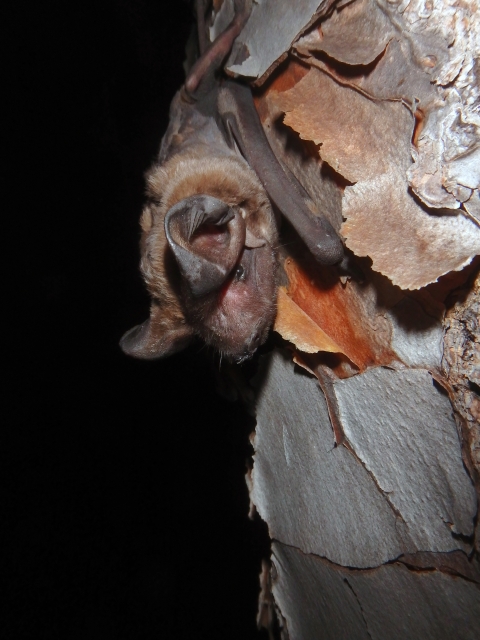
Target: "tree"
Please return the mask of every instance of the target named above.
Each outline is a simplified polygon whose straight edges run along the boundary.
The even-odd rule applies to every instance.
[[[479,307],[480,199],[480,132],[478,58],[480,47],[480,21],[476,2],[403,0],[265,1],[253,4],[252,13],[226,65],[226,71],[246,78],[257,88],[256,105],[273,150],[340,233],[352,255],[353,277],[339,277],[335,269],[316,265],[290,228],[283,226],[281,256],[283,270],[275,329],[287,343],[263,356],[257,378],[257,424],[253,468],[248,476],[252,503],[268,525],[272,541],[271,569],[264,568],[259,620],[269,627],[274,606],[284,639],[345,638],[477,638],[480,634],[480,580],[478,533],[475,528],[480,481],[479,432],[480,404]],[[212,26],[213,36],[229,20],[234,2],[224,0]]]

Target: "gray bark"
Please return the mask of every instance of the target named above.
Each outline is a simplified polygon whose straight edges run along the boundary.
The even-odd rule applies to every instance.
[[[287,346],[263,356],[255,383],[257,393],[253,467],[248,479],[252,503],[269,528],[272,544],[270,576],[263,571],[261,609],[276,610],[283,639],[472,639],[480,637],[480,581],[478,533],[475,529],[480,481],[480,386],[478,258],[480,251],[480,140],[479,87],[480,21],[476,2],[369,0],[302,3],[258,1],[225,68],[261,88],[256,104],[269,141],[280,161],[295,175],[344,239],[365,279],[339,279],[331,269],[315,266],[287,229],[282,256],[284,270],[275,328]],[[230,0],[225,0],[217,22],[232,9]],[[273,80],[270,72],[285,60]]]

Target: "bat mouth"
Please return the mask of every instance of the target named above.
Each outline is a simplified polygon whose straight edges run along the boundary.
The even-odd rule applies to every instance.
[[[274,320],[276,308],[276,280],[274,275],[276,267],[274,251],[268,243],[264,242],[261,247],[253,248],[244,247],[239,259],[228,278],[217,295],[215,309],[208,327],[211,339],[205,337],[206,341],[215,344],[228,360],[240,364],[251,358],[267,338],[269,329]]]
[[[188,304],[184,304],[184,312],[188,322],[195,328],[195,332],[207,343],[215,347],[225,359],[239,364],[251,358],[259,347],[266,339],[275,316],[276,306],[276,279],[275,275],[277,266],[275,252],[266,239],[255,239],[250,242],[244,233],[241,249],[237,252],[236,259],[228,270],[225,278],[220,280],[214,289],[201,296],[192,295],[185,282],[184,290]],[[197,241],[207,243],[216,242],[216,238],[221,238],[225,231],[221,224],[213,228],[203,225],[197,229]]]

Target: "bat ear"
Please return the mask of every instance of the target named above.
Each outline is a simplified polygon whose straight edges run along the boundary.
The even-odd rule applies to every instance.
[[[167,213],[165,219],[165,230],[167,239],[176,259],[181,273],[195,297],[203,296],[221,287],[237,262],[244,247],[246,230],[243,218],[239,210],[214,197],[203,195],[195,195],[184,199],[172,207]]]
[[[169,327],[164,318],[160,318],[161,310],[155,303],[152,307],[150,317],[143,323],[132,328],[123,335],[120,341],[120,347],[125,354],[139,359],[153,360],[167,357],[185,348],[189,343],[194,335],[192,329],[186,324],[179,321],[174,325]]]

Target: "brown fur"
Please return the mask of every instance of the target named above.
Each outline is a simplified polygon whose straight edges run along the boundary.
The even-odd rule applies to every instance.
[[[244,160],[234,155],[223,154],[218,157],[211,157],[211,151],[201,146],[190,149],[188,154],[178,154],[162,165],[154,165],[147,175],[147,192],[148,202],[144,209],[141,219],[142,234],[141,247],[141,270],[150,293],[159,303],[165,315],[165,327],[185,322],[185,317],[182,307],[176,266],[172,258],[164,232],[164,221],[166,214],[172,206],[183,199],[196,194],[212,195],[232,206],[237,206],[243,209],[247,226],[252,234],[267,241],[271,246],[275,245],[277,238],[275,219],[266,193],[257,177]]]
[[[237,33],[249,15],[250,2],[239,2],[240,8],[231,25],[204,54],[171,104],[169,125],[162,141],[157,162],[147,174],[147,203],[142,213],[141,270],[152,299],[149,319],[133,328],[122,337],[121,345],[126,354],[142,358],[165,357],[184,347],[195,334],[229,357],[239,361],[251,356],[265,339],[275,315],[277,226],[267,194],[256,174],[239,152],[227,120],[219,119],[218,103],[219,89],[216,74]],[[174,220],[184,225],[190,221],[192,231],[188,238],[178,235]],[[215,207],[220,216],[225,209],[226,223],[215,217]],[[216,225],[213,235],[209,224]]]

